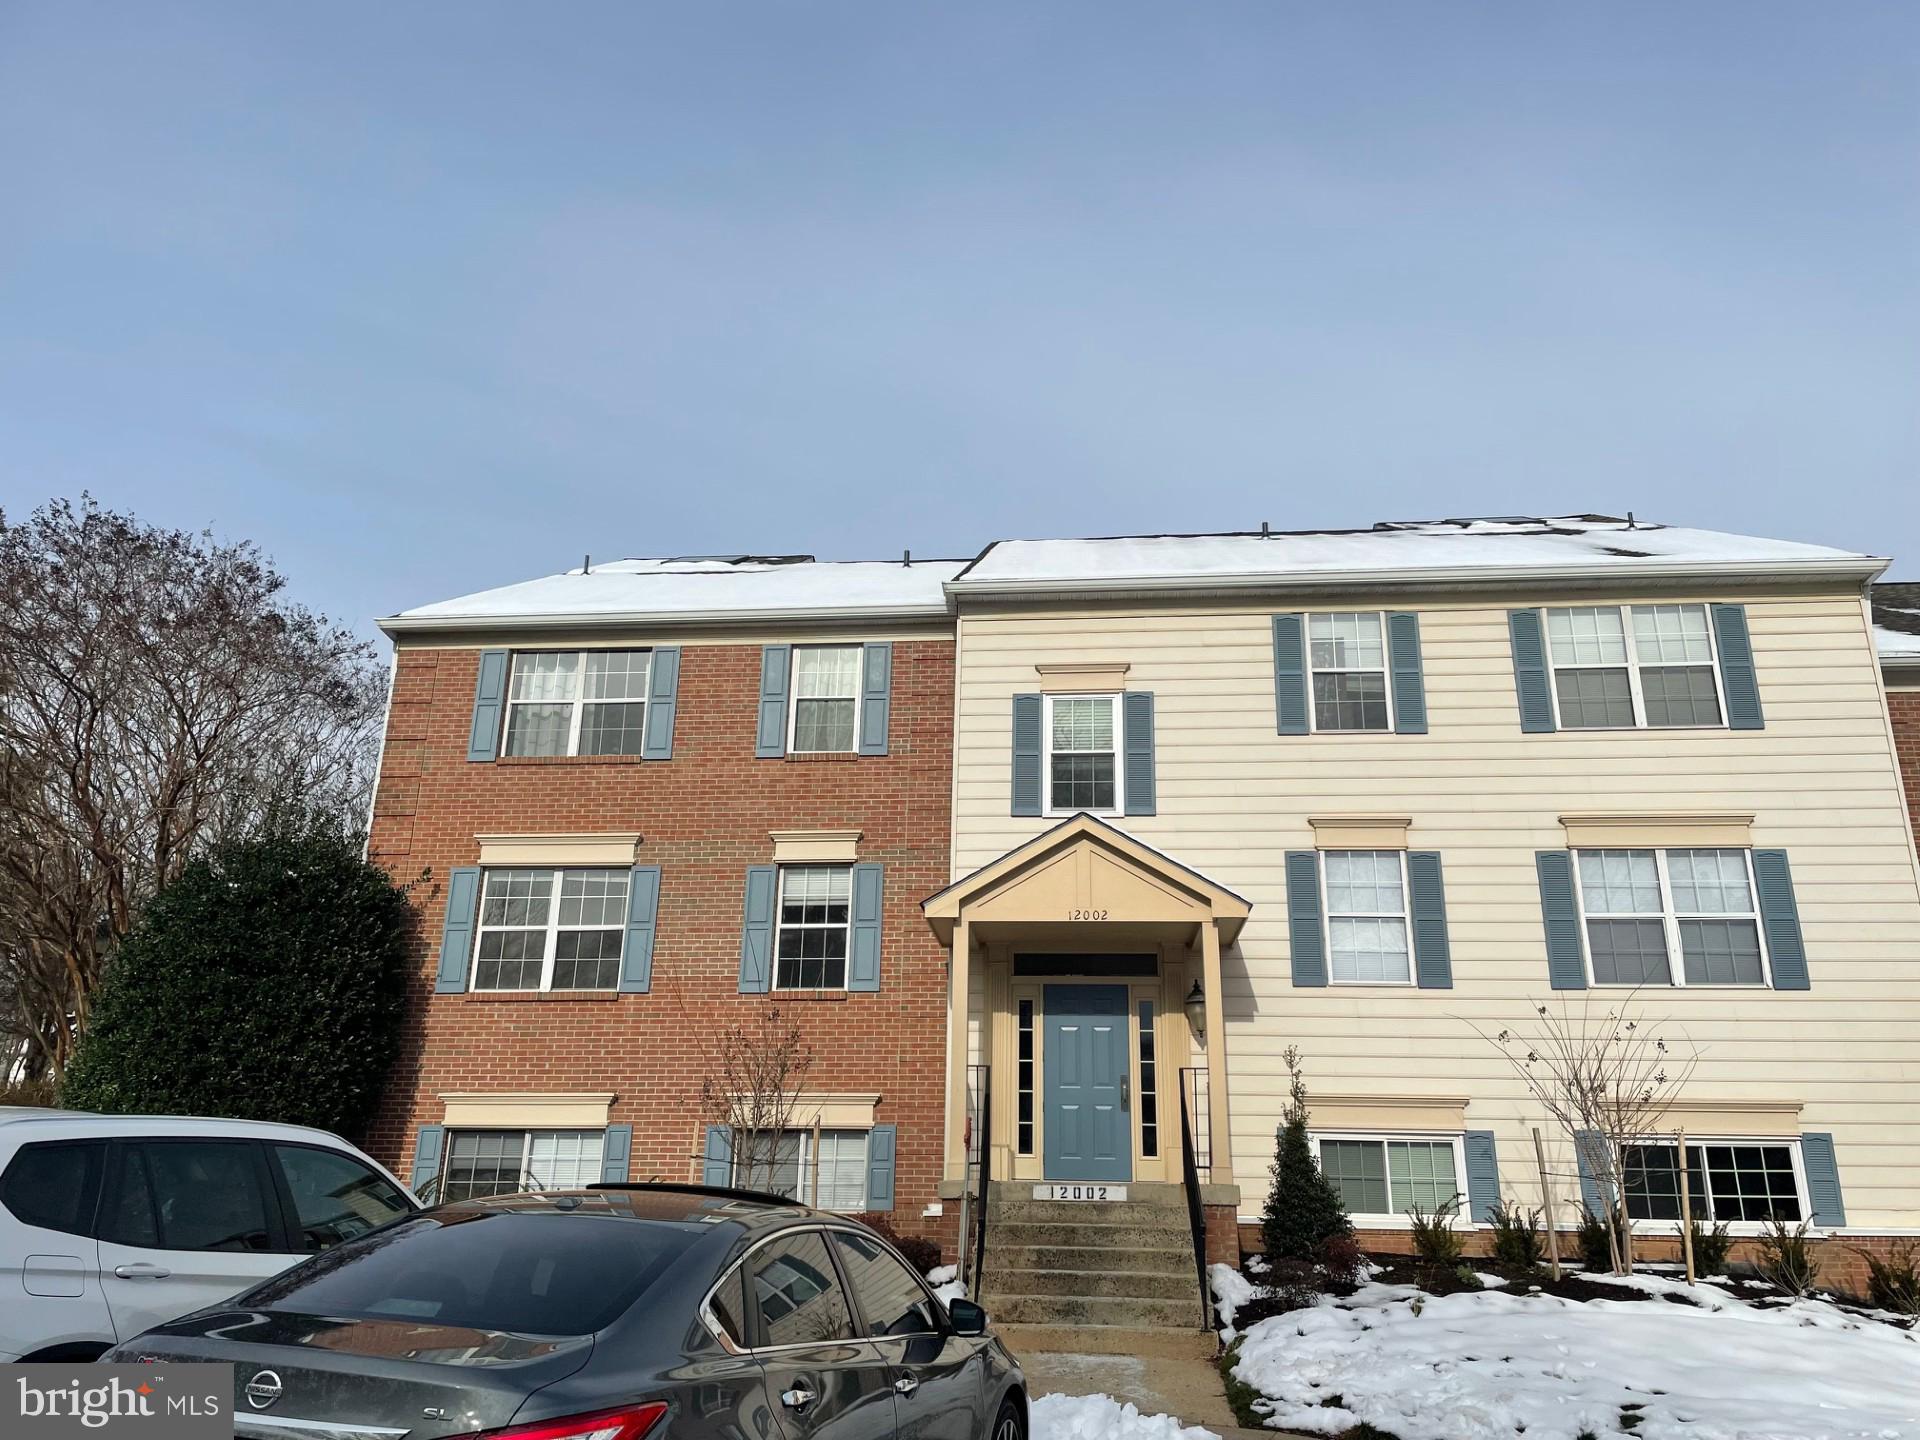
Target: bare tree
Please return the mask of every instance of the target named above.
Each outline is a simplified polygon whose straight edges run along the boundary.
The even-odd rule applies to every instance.
[[[365,641],[283,597],[285,581],[253,546],[148,525],[85,499],[50,503],[19,524],[0,514],[0,1003],[0,1029],[20,1078],[60,1077],[83,1027],[102,964],[144,900],[208,845],[277,812],[335,816],[359,824],[375,757],[383,678]]]
[[[777,1171],[784,1160],[797,1164],[799,1138],[793,1128],[798,1102],[814,1056],[800,1029],[773,1004],[757,1008],[750,1018],[708,1034],[706,1072],[701,1082],[700,1103],[707,1120],[729,1128],[735,1183],[750,1189],[775,1190]]]
[[[1536,1028],[1528,1035],[1504,1029],[1491,1037],[1476,1024],[1471,1027],[1501,1052],[1534,1099],[1567,1136],[1606,1206],[1615,1273],[1632,1271],[1631,1229],[1626,1205],[1627,1149],[1651,1142],[1697,1066],[1700,1052],[1682,1035],[1671,1045],[1661,1032],[1666,1018],[1645,1018],[1636,1011],[1637,990],[1599,1014],[1585,993],[1576,1012],[1562,997],[1558,1012],[1546,1005],[1535,1006]]]

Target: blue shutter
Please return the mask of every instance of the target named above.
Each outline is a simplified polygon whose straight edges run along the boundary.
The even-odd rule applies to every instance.
[[[1542,615],[1538,609],[1521,609],[1508,612],[1512,656],[1522,731],[1526,733],[1551,733],[1556,727],[1547,667]]]
[[[1042,765],[1043,697],[1038,694],[1016,694],[1012,700],[1012,786],[1011,815],[1016,816],[1038,816],[1042,814]]]
[[[882,930],[883,926],[883,866],[876,863],[865,863],[852,866],[851,885],[851,932],[847,982],[847,990],[854,992],[877,992],[880,988]]]
[[[896,1129],[894,1124],[874,1125],[869,1136],[867,1190],[866,1204],[869,1211],[888,1212],[894,1208]]]
[[[510,655],[507,650],[487,650],[480,653],[475,697],[467,758],[469,762],[491,762],[497,758],[500,740],[508,676]]]
[[[628,1182],[632,1132],[632,1126],[628,1124],[609,1125],[604,1134],[601,1184],[622,1184]]]
[[[731,1186],[731,1136],[729,1126],[709,1125],[705,1131],[702,1184],[723,1188]]]
[[[1469,1130],[1464,1132],[1463,1150],[1465,1163],[1470,1219],[1483,1224],[1491,1222],[1492,1212],[1500,1200],[1500,1192],[1497,1153],[1494,1132],[1487,1130]]]
[[[642,750],[642,758],[649,760],[665,760],[671,758],[677,698],[677,687],[681,656],[678,647],[655,647],[651,658]]]
[[[1319,857],[1316,851],[1287,852],[1285,859],[1288,902],[1292,982],[1297,987],[1327,985],[1327,970],[1319,888]]]
[[[435,993],[460,993],[466,990],[480,893],[481,871],[479,867],[455,867],[449,873],[448,896],[435,984]]]
[[[1605,1216],[1611,1208],[1603,1198],[1599,1181],[1589,1157],[1589,1148],[1599,1151],[1605,1145],[1599,1131],[1579,1131],[1574,1134],[1574,1145],[1582,1202],[1588,1211],[1597,1216]]]
[[[739,993],[768,993],[771,987],[776,871],[775,866],[751,866],[746,873],[743,931],[739,978]]]
[[[420,1190],[440,1173],[444,1138],[444,1127],[439,1125],[423,1125],[418,1129],[410,1181],[410,1186],[418,1197]]]
[[[1716,603],[1711,608],[1719,661],[1720,677],[1728,728],[1744,730],[1765,728],[1744,606],[1736,603]]]
[[[863,646],[862,680],[858,753],[864,755],[886,755],[888,751],[892,657],[892,645],[888,642],[871,642]]]
[[[791,645],[770,644],[763,647],[755,758],[781,758],[786,754],[788,699],[791,671]]]
[[[1122,697],[1124,762],[1124,814],[1148,816],[1157,814],[1154,718],[1154,697],[1152,692],[1128,692]]]
[[[1416,977],[1419,988],[1452,988],[1449,941],[1441,861],[1439,852],[1409,852],[1407,858]]]
[[[1571,990],[1588,988],[1579,917],[1574,895],[1572,855],[1567,850],[1536,852],[1536,866],[1541,898],[1551,989]]]
[[[1303,735],[1309,733],[1309,718],[1306,675],[1305,619],[1303,613],[1277,614],[1272,618],[1277,733],[1284,735]]]
[[[1828,1132],[1808,1132],[1801,1135],[1802,1158],[1812,1210],[1811,1218],[1815,1224],[1824,1229],[1843,1227],[1847,1222],[1839,1178],[1832,1135]]]
[[[661,879],[661,867],[654,866],[634,866],[630,872],[629,902],[618,989],[626,993],[645,993],[649,991],[656,932],[657,910]]]
[[[1759,904],[1766,932],[1773,988],[1780,990],[1807,990],[1811,986],[1797,907],[1787,854],[1784,850],[1757,850],[1752,855]]]
[[[1403,734],[1426,734],[1428,729],[1418,614],[1413,612],[1391,612],[1386,616],[1388,653],[1393,693],[1396,732]]]

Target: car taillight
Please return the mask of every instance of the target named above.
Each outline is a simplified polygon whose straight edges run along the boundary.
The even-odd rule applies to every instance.
[[[474,1440],[642,1440],[664,1416],[668,1407],[665,1402],[657,1401],[636,1406],[560,1418],[485,1432]]]

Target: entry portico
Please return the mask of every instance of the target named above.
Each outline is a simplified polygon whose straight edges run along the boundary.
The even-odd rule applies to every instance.
[[[991,1109],[991,1180],[1180,1182],[1181,1071],[1204,1070],[1195,1122],[1211,1155],[1211,1183],[1233,1184],[1220,958],[1247,920],[1250,902],[1104,820],[1080,812],[926,899],[922,910],[950,953],[946,1181],[965,1181],[970,1065],[986,1066]],[[1190,1024],[1184,1006],[1196,981],[1203,1001],[1203,1027]]]

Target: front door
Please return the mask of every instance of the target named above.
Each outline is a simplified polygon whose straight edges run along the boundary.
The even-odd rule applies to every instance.
[[[1128,991],[1124,985],[1047,985],[1045,989],[1044,1098],[1044,1161],[1047,1180],[1128,1181],[1131,1177],[1132,1159],[1128,1038]]]

